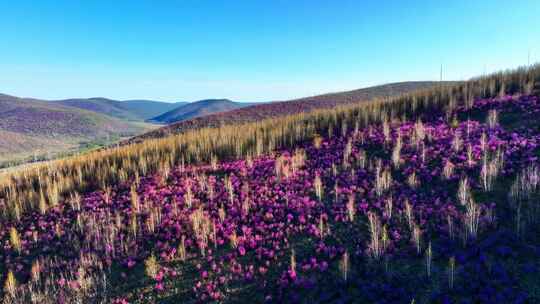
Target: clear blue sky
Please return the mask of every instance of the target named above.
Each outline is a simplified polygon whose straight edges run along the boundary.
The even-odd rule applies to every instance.
[[[119,99],[143,98],[170,101],[192,100],[222,97],[243,101],[280,100],[397,81],[420,80],[438,80],[440,63],[444,65],[444,79],[464,79],[487,72],[526,64],[529,49],[532,61],[540,61],[540,1],[501,1],[497,0],[471,1],[409,1],[317,1],[284,0],[172,1],[48,1],[0,0],[0,93],[51,99],[102,96]]]

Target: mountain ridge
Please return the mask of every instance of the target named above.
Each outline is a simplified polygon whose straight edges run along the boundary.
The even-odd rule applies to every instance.
[[[228,99],[205,99],[185,104],[151,119],[148,121],[154,122],[165,123],[167,124],[212,114],[236,109],[252,105],[249,103],[244,103],[232,101]]]
[[[100,97],[93,97],[91,98],[75,98],[60,100],[49,101],[49,102],[66,106],[74,107],[91,111],[107,115],[126,120],[139,121],[144,121],[157,115],[164,113],[184,104],[184,102],[172,103],[149,100],[127,100],[123,101]]]

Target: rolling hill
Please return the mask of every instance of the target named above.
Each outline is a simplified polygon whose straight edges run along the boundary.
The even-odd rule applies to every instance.
[[[182,105],[170,111],[151,119],[151,122],[165,123],[166,124],[177,122],[221,112],[233,110],[252,105],[251,103],[244,103],[236,102],[226,99],[206,99]]]
[[[409,82],[392,83],[349,91],[332,93],[286,101],[279,101],[254,105],[228,111],[182,121],[157,129],[131,139],[125,143],[140,142],[149,138],[158,138],[192,129],[196,129],[206,127],[214,127],[226,124],[231,124],[249,122],[260,120],[273,117],[311,111],[317,109],[332,108],[341,105],[370,100],[376,98],[380,98],[396,96],[414,91],[432,88],[439,85],[447,85],[455,82],[415,81]]]
[[[135,135],[150,129],[150,125],[137,122],[129,122],[94,112],[51,102],[36,99],[20,98],[8,95],[0,94],[0,163],[15,161],[20,161],[36,153],[52,155],[72,150],[96,141],[103,141],[108,143],[112,140]]]
[[[186,103],[182,102],[174,103],[146,100],[135,100],[121,101],[98,97],[96,98],[90,98],[86,99],[82,98],[51,101],[51,103],[90,111],[103,114],[121,119],[135,121],[144,121],[166,112],[174,109]]]

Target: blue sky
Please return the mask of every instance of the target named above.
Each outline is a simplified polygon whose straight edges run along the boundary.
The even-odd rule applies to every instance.
[[[501,69],[527,64],[527,55],[530,49],[531,61],[540,61],[540,1],[444,1],[379,1],[303,1],[299,0],[193,1],[23,1],[0,0],[0,92],[14,95],[51,99],[102,96],[119,99],[143,98],[170,101],[190,101],[205,98],[229,98],[242,101],[280,100],[398,81],[421,80],[438,80],[440,65],[444,65],[444,78],[458,80]]]

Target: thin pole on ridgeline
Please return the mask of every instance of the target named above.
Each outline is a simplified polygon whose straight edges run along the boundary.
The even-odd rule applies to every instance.
[[[530,67],[530,48],[528,51],[528,57],[527,66]]]

